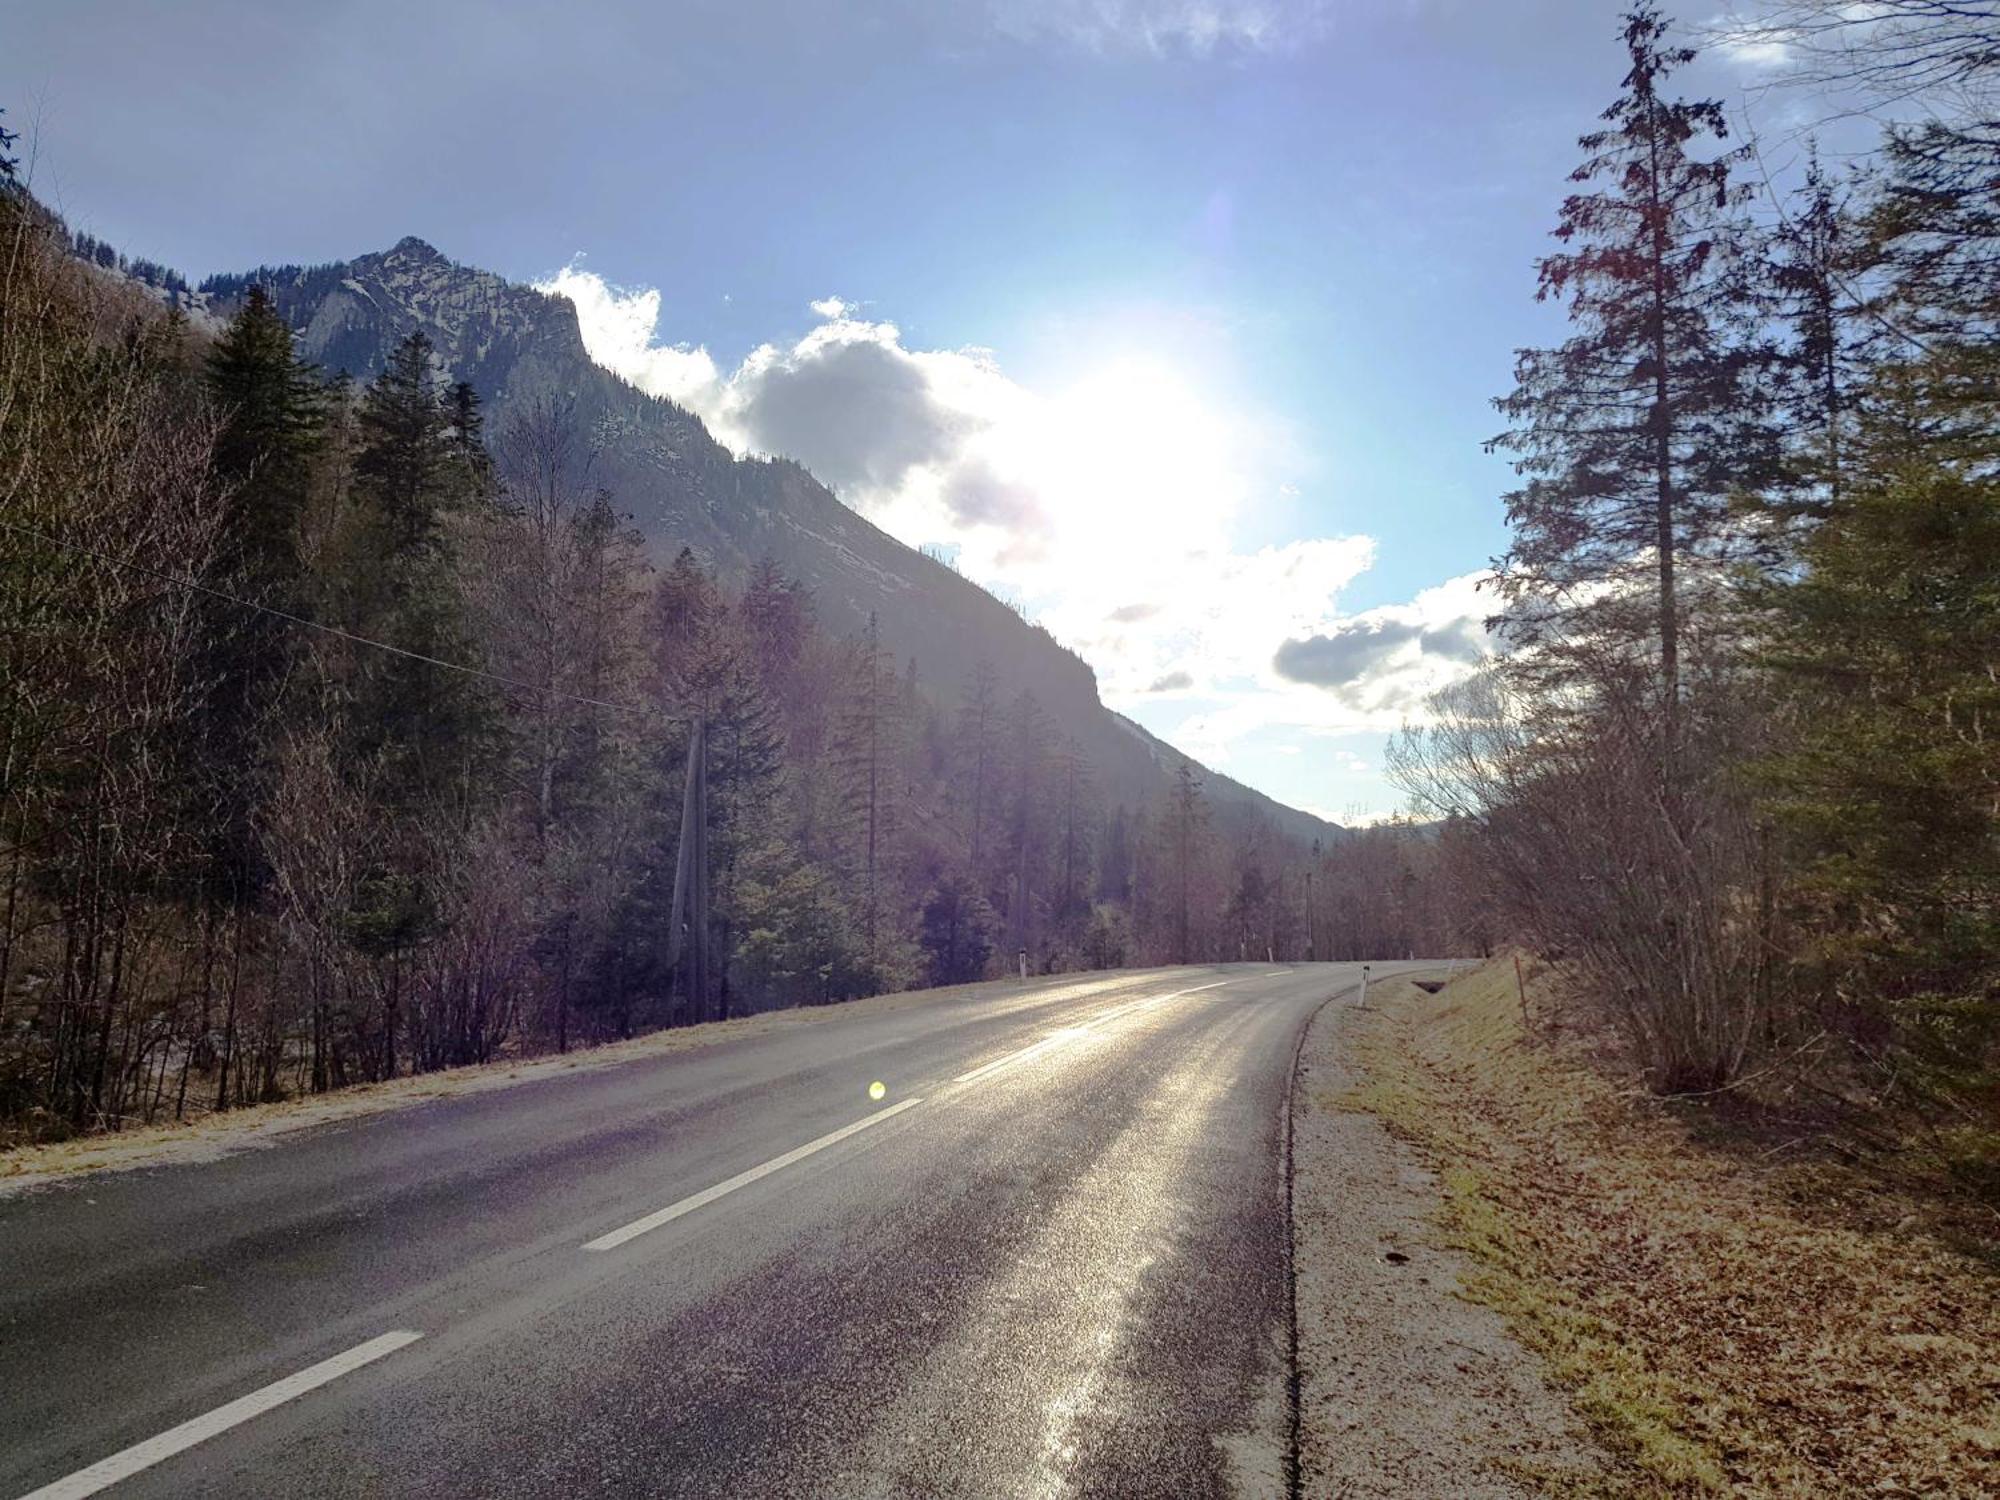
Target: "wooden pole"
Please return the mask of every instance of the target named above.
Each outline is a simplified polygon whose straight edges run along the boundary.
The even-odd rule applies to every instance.
[[[670,909],[668,965],[685,981],[690,1023],[706,1020],[709,972],[709,883],[707,838],[706,719],[696,717],[691,728],[674,888]]]

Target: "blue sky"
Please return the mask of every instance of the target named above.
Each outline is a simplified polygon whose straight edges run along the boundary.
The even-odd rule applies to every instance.
[[[1559,314],[1532,301],[1533,273],[1583,132],[1617,89],[1617,5],[1590,0],[950,0],[849,4],[820,0],[534,5],[0,0],[0,104],[32,133],[34,185],[79,227],[189,273],[345,258],[417,233],[455,259],[574,294],[598,359],[694,407],[735,447],[793,452],[903,539],[955,548],[966,571],[1021,600],[1092,661],[1113,704],[1240,779],[1339,819],[1382,816],[1400,800],[1380,774],[1384,735],[1478,652],[1476,575],[1503,544],[1504,462],[1481,453],[1517,345],[1558,336]],[[1685,75],[1687,89],[1745,104],[1769,59],[1716,56]]]

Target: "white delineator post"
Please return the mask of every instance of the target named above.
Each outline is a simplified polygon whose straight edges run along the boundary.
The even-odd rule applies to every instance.
[[[1365,1007],[1367,1002],[1367,995],[1370,973],[1370,965],[1363,964],[1361,971],[1361,979],[1358,1005]]]
[[[1019,977],[1023,982],[1028,978],[1025,948],[1018,951],[1018,961]]]

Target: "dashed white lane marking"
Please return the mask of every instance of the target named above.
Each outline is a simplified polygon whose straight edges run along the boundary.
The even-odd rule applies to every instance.
[[[608,1251],[711,1203],[739,1189],[917,1105],[922,1098],[911,1098],[880,1110],[704,1190],[676,1202],[584,1244],[585,1251]]]
[[[582,1249],[593,1252],[609,1251],[666,1224],[923,1102],[921,1098],[912,1098],[876,1112],[586,1243]],[[955,1078],[955,1084],[966,1084],[1072,1040],[1121,1015],[1227,984],[1226,980],[1158,996],[1149,996],[1106,1011],[1077,1026],[1062,1028],[1035,1043]]]
[[[266,1386],[24,1495],[20,1500],[81,1500],[253,1418],[375,1361],[424,1337],[412,1329],[386,1333]]]
[[[1130,1012],[1155,1006],[1188,995],[1221,987],[1231,981],[1226,980],[1163,995],[1146,997],[1108,1010],[1078,1025],[1062,1028],[1030,1045],[991,1061],[953,1079],[956,1084],[970,1083],[1086,1035],[1096,1027]]]

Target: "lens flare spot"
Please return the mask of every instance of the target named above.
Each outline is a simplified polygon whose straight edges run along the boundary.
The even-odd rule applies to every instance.
[[[879,1080],[871,1083],[868,1088],[868,1093],[871,1100],[879,1101],[885,1098],[887,1092],[886,1085]]]

